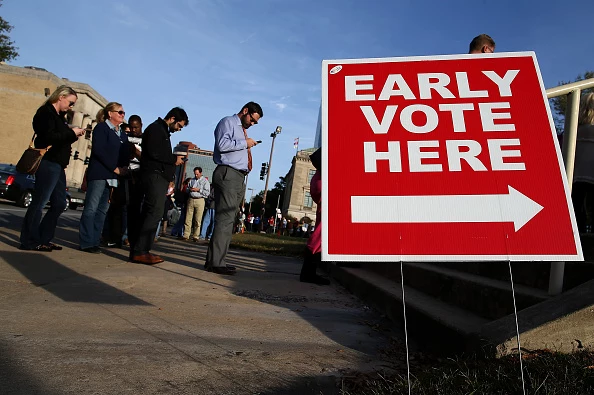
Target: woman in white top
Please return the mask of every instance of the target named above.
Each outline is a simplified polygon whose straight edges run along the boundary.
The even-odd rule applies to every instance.
[[[581,97],[578,125],[575,165],[572,192],[572,197],[578,228],[581,234],[585,232],[587,227],[591,228],[593,222],[594,206],[594,93],[589,93]]]

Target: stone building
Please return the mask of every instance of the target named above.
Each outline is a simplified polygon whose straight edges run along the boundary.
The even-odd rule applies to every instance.
[[[286,186],[283,203],[281,210],[283,216],[289,215],[295,217],[300,220],[304,217],[308,217],[315,221],[315,215],[317,207],[310,194],[310,181],[315,173],[315,169],[309,158],[309,157],[317,148],[311,148],[298,151],[292,161],[292,165],[286,176]]]
[[[190,142],[182,141],[175,147],[174,152],[187,152],[187,161],[176,169],[176,186],[180,187],[182,182],[187,178],[193,178],[194,174],[193,169],[196,167],[202,167],[202,175],[212,182],[212,176],[216,167],[213,158],[214,152],[212,151],[201,149],[196,145]]]
[[[3,141],[0,145],[0,162],[16,164],[22,153],[30,143],[33,134],[32,120],[37,110],[45,101],[48,96],[60,85],[69,85],[78,93],[78,99],[75,105],[67,115],[67,122],[73,126],[85,128],[91,128],[95,126],[94,120],[97,112],[107,104],[107,100],[87,84],[75,82],[60,78],[44,69],[33,67],[17,67],[4,64],[0,64],[0,101],[2,105],[0,109],[0,137]],[[71,187],[80,187],[86,167],[85,159],[90,157],[91,141],[91,134],[87,133],[86,138],[81,138],[72,145],[72,155],[66,171],[67,185]],[[78,150],[78,159],[73,158]]]

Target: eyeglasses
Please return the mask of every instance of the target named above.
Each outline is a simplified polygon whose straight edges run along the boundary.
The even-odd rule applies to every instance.
[[[251,122],[254,124],[258,124],[258,122],[254,117],[252,113],[248,113],[251,119]]]
[[[75,102],[74,101],[70,101],[69,103],[69,107],[73,107],[75,104]]]
[[[125,111],[121,110],[119,111],[112,111],[110,112],[115,112],[119,114],[120,115],[124,116],[126,114]]]

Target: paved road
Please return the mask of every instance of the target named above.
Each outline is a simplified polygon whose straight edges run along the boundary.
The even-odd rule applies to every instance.
[[[380,350],[390,349],[395,334],[379,329],[388,324],[338,285],[323,287],[298,282],[300,261],[293,259],[232,250],[229,260],[239,268],[236,277],[224,277],[202,270],[206,247],[166,238],[157,244],[157,250],[167,261],[153,267],[126,263],[127,250],[111,249],[102,254],[86,254],[77,250],[77,228],[80,211],[67,211],[60,219],[55,242],[67,248],[49,253],[25,252],[17,250],[20,226],[25,210],[0,202],[0,394],[300,394],[337,393],[336,378],[353,371],[369,371],[391,364]]]

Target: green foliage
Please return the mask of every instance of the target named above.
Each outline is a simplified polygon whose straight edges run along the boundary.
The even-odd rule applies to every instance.
[[[14,46],[14,42],[10,40],[10,38],[8,35],[13,28],[7,21],[0,16],[0,62],[10,61],[15,59],[19,56],[18,51],[17,53],[18,48]],[[2,5],[2,0],[0,0],[0,8]]]
[[[554,113],[553,116],[558,133],[562,133],[564,126],[565,113],[567,106],[567,97],[568,96],[564,95],[549,99],[552,109]],[[587,79],[594,78],[594,71],[587,71],[582,75],[578,75],[574,81],[562,81],[557,85],[563,85],[584,80]],[[582,91],[582,93],[592,92],[594,89],[590,88]]]
[[[239,234],[239,233],[234,234],[230,246],[233,248],[266,253],[274,255],[290,256],[295,257],[301,257],[303,253],[307,239],[300,237],[279,236],[275,234],[248,233]]]

